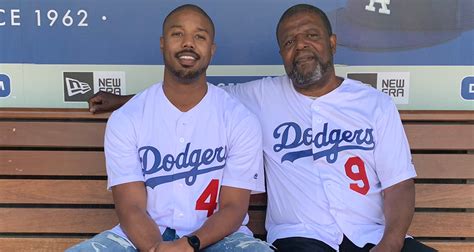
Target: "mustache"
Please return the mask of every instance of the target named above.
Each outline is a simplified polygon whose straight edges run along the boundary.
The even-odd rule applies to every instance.
[[[199,58],[200,60],[200,55],[195,52],[194,50],[190,49],[185,49],[181,51],[180,51],[175,54],[175,58],[176,57],[178,58],[184,54],[190,55],[190,54],[198,60]]]
[[[311,57],[312,58],[318,63],[321,63],[319,56],[312,52],[308,52],[310,53],[301,53],[296,55],[293,59],[292,63],[293,67],[296,67],[301,60],[304,59]],[[304,56],[299,56],[302,55]]]

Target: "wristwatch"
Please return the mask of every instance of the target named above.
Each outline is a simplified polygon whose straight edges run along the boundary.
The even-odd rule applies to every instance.
[[[186,235],[183,237],[186,237],[189,244],[194,250],[194,252],[199,252],[200,246],[200,239],[195,235]]]

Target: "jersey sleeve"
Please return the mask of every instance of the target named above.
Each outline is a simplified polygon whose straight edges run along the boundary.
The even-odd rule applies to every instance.
[[[113,186],[129,182],[144,181],[144,177],[141,168],[137,148],[135,129],[133,124],[127,116],[119,109],[112,114],[108,120],[106,129],[104,147],[106,162],[106,167],[108,178],[108,182],[107,186],[109,190]]]
[[[229,147],[222,182],[222,186],[227,186],[246,189],[253,191],[252,193],[256,193],[265,192],[265,182],[263,166],[262,136],[260,123],[258,121],[255,116],[247,111],[248,116],[241,118],[232,118],[236,123],[228,129]]]
[[[376,129],[377,128],[378,141],[375,151],[375,165],[377,174],[381,183],[382,189],[385,189],[398,183],[417,176],[412,162],[412,158],[408,141],[397,109],[393,102],[390,102],[383,111],[381,116],[377,121]]]
[[[240,83],[236,85],[230,85],[222,87],[228,93],[232,96],[237,99],[243,104],[252,112],[256,115],[260,115],[262,99],[263,99],[264,86],[263,83],[266,78],[244,83]]]

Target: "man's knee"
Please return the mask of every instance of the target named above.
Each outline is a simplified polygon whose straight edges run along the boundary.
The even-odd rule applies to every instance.
[[[108,231],[106,231],[97,235],[90,239],[84,241],[66,250],[66,252],[87,252],[91,251],[100,252],[136,252],[137,250],[125,239]]]
[[[208,252],[217,252],[221,251],[226,252],[270,252],[274,251],[273,246],[266,242],[248,235],[241,233],[235,233],[210,246],[203,251]]]

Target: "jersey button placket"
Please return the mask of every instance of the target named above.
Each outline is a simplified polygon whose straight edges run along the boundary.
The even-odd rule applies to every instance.
[[[178,121],[176,127],[178,146],[179,153],[185,150],[185,145],[186,147],[187,142],[189,142],[188,136],[189,126],[189,117],[185,115],[183,115]]]
[[[321,124],[322,122],[321,116],[319,112],[321,111],[321,107],[318,104],[316,100],[315,102],[313,102],[311,106],[313,110],[313,118],[315,118],[314,120],[317,124]]]

